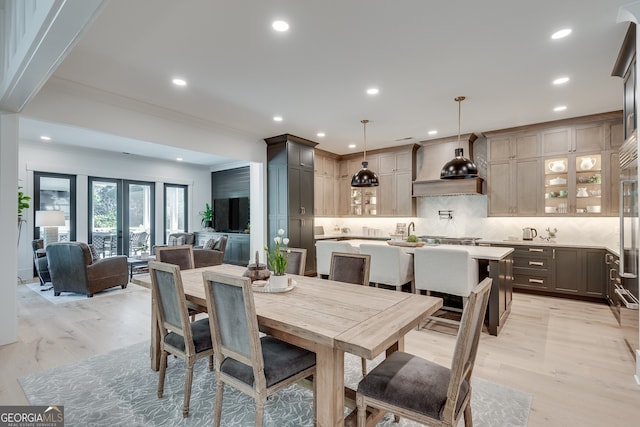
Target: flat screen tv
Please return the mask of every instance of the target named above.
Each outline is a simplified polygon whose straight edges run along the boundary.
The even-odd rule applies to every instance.
[[[240,197],[238,198],[226,198],[214,199],[214,207],[213,211],[214,221],[214,227],[216,231],[227,232],[242,232],[248,228],[249,218],[249,197]]]

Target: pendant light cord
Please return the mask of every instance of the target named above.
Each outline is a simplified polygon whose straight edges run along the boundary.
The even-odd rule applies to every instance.
[[[461,148],[461,102],[466,99],[465,98],[464,96],[459,96],[454,99],[458,104],[458,148]]]
[[[363,125],[364,144],[363,161],[364,162],[366,162],[366,124],[370,121],[365,119],[360,121]]]

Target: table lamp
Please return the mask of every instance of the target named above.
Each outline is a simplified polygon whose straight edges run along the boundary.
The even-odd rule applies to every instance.
[[[58,226],[65,226],[65,216],[63,211],[58,210],[44,211],[36,211],[35,221],[35,225],[41,229],[41,236],[43,239],[44,247],[51,243],[58,242]]]

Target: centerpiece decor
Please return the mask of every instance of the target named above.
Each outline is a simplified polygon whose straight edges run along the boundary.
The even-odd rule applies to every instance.
[[[288,259],[289,249],[283,250],[289,243],[289,239],[284,236],[285,232],[283,229],[279,229],[276,237],[274,237],[275,246],[271,252],[266,245],[265,248],[266,258],[273,273],[270,277],[269,282],[269,286],[273,288],[286,288],[288,285],[288,279],[285,273],[287,267]]]

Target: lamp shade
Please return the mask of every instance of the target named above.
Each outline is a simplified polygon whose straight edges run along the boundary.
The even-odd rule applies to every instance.
[[[353,175],[351,183],[351,187],[375,187],[379,186],[379,182],[378,177],[372,170],[367,169],[368,162],[364,161],[362,164],[362,168]]]
[[[35,225],[38,227],[48,227],[65,226],[65,216],[63,211],[57,210],[53,210],[49,211],[45,210],[40,210],[35,212]]]
[[[462,148],[455,149],[455,158],[444,165],[441,171],[441,179],[457,179],[474,178],[478,176],[477,166],[470,160],[464,157]]]

